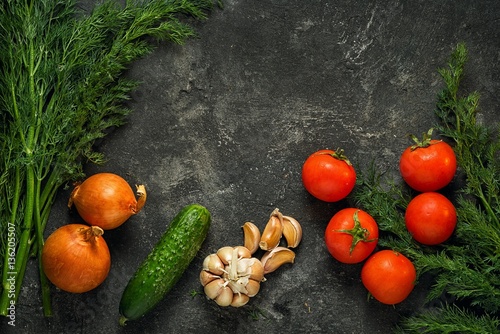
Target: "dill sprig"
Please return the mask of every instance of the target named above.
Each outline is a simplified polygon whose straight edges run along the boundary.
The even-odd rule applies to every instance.
[[[438,312],[431,310],[425,311],[417,317],[407,319],[403,326],[398,326],[395,331],[397,333],[406,333],[410,332],[421,333],[437,333],[441,334],[462,333],[475,333],[479,334],[492,333],[497,333],[500,325],[499,319],[495,318],[488,314],[479,314],[471,312],[466,309],[460,308],[455,305],[451,305],[445,304]]]
[[[500,308],[500,226],[499,222],[500,204],[499,182],[500,178],[499,157],[500,139],[494,130],[477,122],[479,96],[477,92],[462,94],[460,86],[468,56],[466,46],[460,42],[450,56],[447,67],[438,70],[446,86],[438,95],[435,113],[439,122],[435,127],[443,138],[449,139],[453,144],[459,168],[457,178],[464,180],[452,195],[457,209],[458,222],[454,236],[440,246],[425,246],[414,241],[404,227],[404,210],[414,194],[407,186],[383,178],[383,174],[371,168],[363,177],[353,196],[359,205],[375,216],[382,232],[380,240],[380,246],[398,250],[412,259],[417,269],[419,277],[425,272],[434,279],[426,300],[437,305],[422,313],[413,315],[402,322],[399,328],[402,332],[429,333],[498,333],[500,322],[498,315]]]
[[[194,28],[180,20],[188,16],[202,20],[213,5],[212,0],[172,0],[128,1],[122,6],[111,0],[99,3],[88,16],[77,11],[75,0],[4,0],[0,6],[0,196],[0,275],[2,282],[0,290],[0,314],[7,315],[9,305],[17,301],[30,253],[38,256],[44,314],[51,315],[49,288],[41,266],[40,255],[44,240],[43,234],[57,190],[66,183],[83,176],[82,164],[88,161],[101,164],[105,157],[92,149],[96,140],[105,136],[111,128],[121,125],[130,111],[123,105],[138,83],[123,78],[122,74],[130,63],[152,51],[156,41],[166,41],[181,44],[188,38],[195,36]]]

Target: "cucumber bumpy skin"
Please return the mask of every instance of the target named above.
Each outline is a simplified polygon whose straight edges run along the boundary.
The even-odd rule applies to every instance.
[[[167,294],[180,278],[196,255],[206,237],[211,221],[210,212],[204,207],[198,204],[191,204],[186,206],[176,215],[159,241],[131,278],[123,292],[119,307],[121,316],[119,321],[122,326],[128,321],[138,319],[151,310]]]

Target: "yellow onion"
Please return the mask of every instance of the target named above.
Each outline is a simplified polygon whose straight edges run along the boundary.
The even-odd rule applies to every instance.
[[[121,177],[112,173],[98,173],[87,178],[83,183],[76,185],[72,192],[68,204],[69,209],[74,205],[82,219],[91,226],[98,226],[105,230],[113,229],[121,225],[133,215],[139,212],[146,202],[146,191],[143,185],[136,186],[137,190],[138,199],[136,199],[134,192],[128,183]]]
[[[101,235],[105,232],[99,227],[93,226],[90,227],[82,224],[68,224],[59,228],[48,237],[42,249],[42,263],[45,275],[56,286],[62,290],[74,293],[81,293],[89,291],[100,285],[107,278],[110,268],[111,262],[110,253],[107,244]]]

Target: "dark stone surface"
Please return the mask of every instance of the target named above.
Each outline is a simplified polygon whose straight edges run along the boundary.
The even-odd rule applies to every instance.
[[[434,124],[433,113],[437,93],[443,86],[436,69],[442,67],[456,44],[462,41],[468,45],[470,57],[466,73],[465,88],[482,92],[480,122],[497,121],[500,102],[500,2],[481,0],[406,1],[226,0],[224,10],[215,10],[207,21],[195,23],[199,38],[190,40],[184,46],[160,45],[154,53],[133,65],[126,75],[144,82],[133,94],[130,106],[133,110],[126,125],[111,133],[96,149],[104,153],[109,161],[102,166],[87,165],[87,174],[106,171],[120,174],[132,184],[144,183],[150,193],[144,210],[119,228],[104,233],[113,257],[109,278],[97,289],[81,295],[73,295],[53,289],[54,317],[43,319],[35,262],[31,263],[16,312],[16,328],[7,328],[5,319],[1,324],[1,332],[32,333],[210,333],[388,333],[401,318],[424,307],[426,281],[419,284],[407,300],[395,306],[386,306],[368,298],[360,280],[361,265],[342,265],[328,254],[323,241],[324,228],[333,214],[341,208],[351,204],[348,200],[330,205],[311,198],[301,184],[300,168],[307,156],[318,149],[342,147],[358,171],[364,170],[374,158],[376,165],[397,177],[397,163],[400,153],[409,143],[407,133],[423,133]],[[191,296],[192,291],[202,292],[198,277],[203,257],[223,246],[241,244],[243,239],[241,227],[245,221],[254,221],[262,230],[271,211],[276,208],[300,221],[303,227],[304,238],[297,250],[296,262],[268,275],[258,295],[242,308],[221,308],[201,295]],[[209,235],[199,254],[171,293],[147,316],[122,328],[118,325],[120,296],[129,278],[154,245],[170,220],[185,205],[195,202],[205,205],[212,212],[213,222]],[[65,207],[71,189],[60,191],[46,231],[47,236],[58,226],[77,220]],[[81,1],[89,9],[94,1]]]

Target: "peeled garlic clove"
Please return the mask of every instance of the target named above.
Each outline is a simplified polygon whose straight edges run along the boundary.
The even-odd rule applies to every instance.
[[[291,248],[297,247],[301,241],[302,237],[302,228],[298,221],[294,218],[289,216],[283,216],[283,235],[287,242],[287,246]]]
[[[259,292],[260,288],[260,282],[251,279],[247,282],[246,286],[247,294],[249,297],[253,297]]]
[[[216,279],[220,279],[221,277],[210,272],[205,270],[202,270],[200,273],[200,277],[199,277],[201,285],[204,286]]]
[[[207,297],[212,300],[218,297],[221,291],[221,290],[224,286],[224,281],[222,278],[218,279],[217,279],[210,282],[204,286],[204,291]]]
[[[264,229],[262,233],[261,238],[259,244],[260,248],[264,250],[270,250],[278,246],[283,232],[283,221],[281,212],[276,208],[272,213],[269,220]]]
[[[243,306],[247,304],[250,298],[248,295],[244,294],[234,294],[233,297],[233,299],[231,303],[231,306],[235,307],[239,307]]]
[[[267,252],[262,257],[261,261],[264,267],[264,275],[272,272],[279,268],[282,265],[288,263],[293,263],[295,258],[295,253],[288,248],[284,247],[277,247]]]
[[[220,258],[217,254],[210,254],[204,259],[203,264],[203,270],[211,272],[213,274],[218,275],[222,275],[224,272],[224,264]]]
[[[251,222],[247,222],[241,227],[243,228],[244,236],[244,245],[250,252],[252,254],[259,249],[259,244],[261,236],[260,230],[259,229],[256,225]]]
[[[227,306],[231,305],[234,296],[233,291],[227,286],[225,286],[220,289],[219,295],[213,300],[220,306]]]

